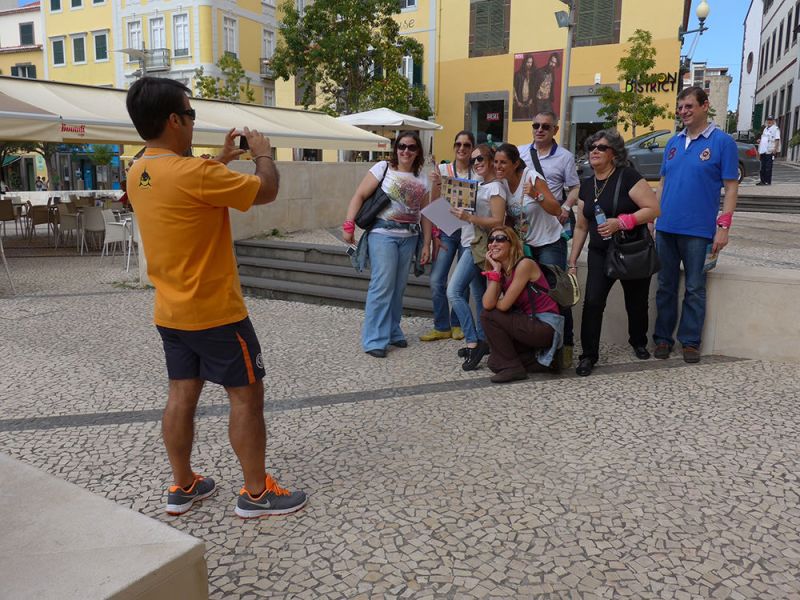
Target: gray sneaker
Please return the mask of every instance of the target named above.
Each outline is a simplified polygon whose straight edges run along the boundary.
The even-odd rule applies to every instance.
[[[253,498],[244,486],[240,492],[234,512],[241,518],[256,518],[264,516],[289,514],[300,510],[307,504],[307,495],[302,491],[291,491],[281,488],[271,476],[266,474],[266,488],[260,496]]]
[[[168,491],[168,496],[166,508],[166,512],[171,515],[181,515],[188,511],[192,506],[194,502],[199,501],[212,495],[216,489],[215,483],[213,479],[194,474],[195,479],[188,490],[176,485],[170,487]]]

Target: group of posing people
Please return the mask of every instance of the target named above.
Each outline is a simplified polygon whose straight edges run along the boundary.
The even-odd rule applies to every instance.
[[[496,383],[524,379],[530,371],[559,368],[572,362],[573,330],[571,308],[556,305],[548,293],[549,285],[540,265],[555,265],[576,274],[578,258],[589,238],[580,340],[583,349],[575,372],[589,376],[598,360],[602,320],[608,294],[616,280],[608,276],[604,267],[613,234],[650,226],[659,217],[657,247],[662,266],[659,276],[658,315],[654,336],[656,358],[669,357],[678,320],[677,299],[680,264],[686,272],[686,290],[678,336],[686,362],[697,362],[705,308],[705,255],[724,248],[736,200],[737,152],[734,140],[708,122],[709,99],[701,88],[685,89],[678,98],[678,114],[686,127],[669,142],[662,167],[661,199],[628,161],[623,138],[612,128],[591,135],[585,146],[594,175],[579,181],[573,155],[553,141],[558,129],[554,113],[545,111],[533,116],[533,142],[525,146],[476,144],[473,133],[461,130],[454,139],[454,160],[423,174],[424,150],[416,132],[402,132],[395,141],[390,160],[377,163],[362,180],[350,203],[343,227],[344,241],[355,243],[355,218],[362,204],[380,187],[392,200],[358,242],[359,267],[370,265],[371,272],[362,337],[363,351],[377,358],[385,357],[389,346],[404,348],[408,344],[400,325],[402,301],[412,261],[419,267],[431,261],[431,284],[434,314],[434,328],[420,337],[422,341],[465,339],[465,345],[458,352],[464,370],[475,370],[486,355]],[[427,203],[440,197],[442,175],[480,181],[475,210],[450,209],[464,224],[450,236],[439,230],[420,214]],[[637,359],[648,360],[648,299],[651,277],[621,280],[628,319],[628,340]],[[570,255],[565,225],[576,218]],[[722,216],[717,217],[721,187],[726,189]],[[597,206],[607,218],[598,224]]]

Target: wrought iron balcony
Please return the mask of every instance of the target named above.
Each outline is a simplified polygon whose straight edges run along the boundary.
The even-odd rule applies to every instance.
[[[275,80],[275,74],[273,69],[271,65],[271,58],[261,58],[260,65],[260,76],[264,79]]]
[[[145,59],[146,69],[148,72],[161,71],[166,71],[170,70],[171,64],[170,49],[164,48],[160,48],[156,49],[150,49],[146,51]]]

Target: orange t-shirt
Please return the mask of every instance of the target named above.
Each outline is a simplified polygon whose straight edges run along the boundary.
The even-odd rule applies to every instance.
[[[228,206],[245,212],[252,206],[260,187],[260,180],[257,176],[238,173],[213,160],[179,156],[166,149],[148,148],[144,154],[130,169],[128,176],[128,194],[135,211],[148,267],[148,274],[156,289],[154,319],[156,325],[183,330],[201,330],[239,321],[247,317],[247,310],[243,300],[233,247]]]

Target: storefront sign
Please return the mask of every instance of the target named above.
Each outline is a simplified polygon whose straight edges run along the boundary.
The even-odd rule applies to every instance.
[[[488,112],[486,115],[486,121],[489,122],[499,122],[500,120],[500,113],[498,112]]]
[[[85,137],[85,131],[86,125],[83,124],[79,125],[71,125],[61,122],[61,133],[75,134],[81,137]]]
[[[678,79],[678,73],[656,73],[656,81],[649,83],[636,83],[635,80],[626,80],[626,86],[625,91],[629,92],[634,90],[634,84],[636,92],[643,93],[675,92]]]

